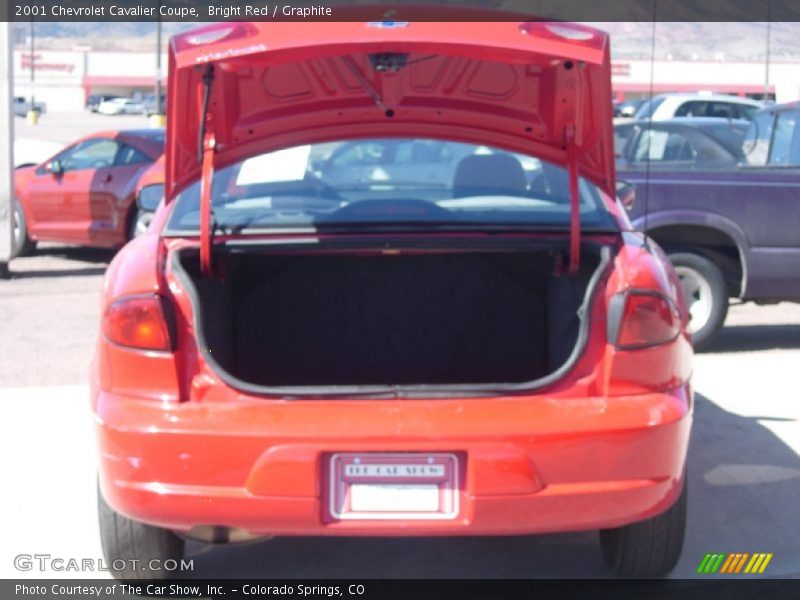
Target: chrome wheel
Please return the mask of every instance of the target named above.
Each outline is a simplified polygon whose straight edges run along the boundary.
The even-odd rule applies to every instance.
[[[153,212],[138,211],[135,218],[131,233],[131,237],[137,237],[145,233],[153,219]]]
[[[24,243],[25,227],[19,204],[16,201],[14,204],[12,217],[13,221],[13,242],[12,255],[16,255],[22,247]]]
[[[693,334],[700,330],[707,325],[712,314],[713,300],[711,285],[697,270],[680,264],[674,268],[682,284],[684,295],[691,317],[688,330]]]

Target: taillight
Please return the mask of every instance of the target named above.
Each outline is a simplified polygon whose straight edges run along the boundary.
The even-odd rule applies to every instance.
[[[681,316],[675,303],[665,296],[657,292],[646,290],[629,290],[615,296],[612,300],[609,309],[608,338],[619,349],[627,350],[645,348],[673,341],[681,332]]]
[[[102,330],[108,340],[122,346],[144,350],[169,351],[172,347],[168,324],[165,315],[162,299],[158,296],[154,295],[140,295],[124,297],[117,300],[108,307],[103,319]]]

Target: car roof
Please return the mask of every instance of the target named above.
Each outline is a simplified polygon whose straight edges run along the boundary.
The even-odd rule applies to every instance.
[[[150,138],[157,138],[165,136],[165,130],[162,126],[157,128],[137,128],[113,129],[98,131],[85,136],[85,139],[97,137],[109,137],[111,138],[119,136],[139,137]]]
[[[670,117],[672,118],[656,121],[652,121],[653,126],[674,125],[680,126],[695,127],[730,124],[745,127],[749,126],[750,121],[743,119],[730,119],[719,117]],[[645,123],[651,121],[648,119],[638,119],[627,123],[632,125]],[[624,125],[624,122],[619,125]]]
[[[660,98],[684,101],[686,100],[724,101],[739,104],[743,104],[753,106],[761,106],[764,104],[760,101],[742,97],[724,94],[681,93],[665,93],[656,95],[652,98]]]
[[[787,110],[791,110],[800,109],[800,100],[796,100],[788,103],[778,104],[771,104],[763,107],[761,112],[777,112]]]
[[[136,137],[157,138],[163,138],[165,135],[165,130],[162,126],[158,128],[140,128],[120,130],[119,133]]]
[[[131,129],[109,130],[95,132],[81,139],[88,140],[98,138],[103,138],[118,139],[129,142],[136,141],[135,145],[141,148],[147,148],[152,153],[154,158],[163,152],[165,144],[165,130],[162,128],[135,128]]]

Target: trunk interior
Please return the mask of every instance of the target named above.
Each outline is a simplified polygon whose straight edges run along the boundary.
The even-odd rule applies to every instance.
[[[552,250],[412,252],[288,253],[252,248],[226,252],[224,279],[200,277],[196,250],[184,250],[173,265],[196,305],[199,344],[208,348],[217,368],[252,386],[333,386],[522,383],[543,378],[566,363],[579,339],[580,319],[577,314],[592,276],[601,263],[598,248],[584,250],[578,275],[559,274],[559,263],[566,264],[566,253]]]

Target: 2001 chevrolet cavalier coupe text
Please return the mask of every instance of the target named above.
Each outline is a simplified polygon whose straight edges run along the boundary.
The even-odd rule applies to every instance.
[[[229,542],[273,535],[489,535],[599,529],[603,553],[613,569],[650,576],[670,571],[680,555],[685,521],[685,462],[692,412],[691,347],[680,283],[661,249],[632,230],[615,192],[608,39],[605,34],[583,26],[556,22],[461,22],[457,28],[420,20],[400,27],[371,22],[215,24],[176,36],[171,41],[165,196],[148,231],[125,246],[109,267],[104,290],[104,316],[92,373],[92,403],[100,439],[100,529],[107,558],[176,558],[186,538]],[[159,576],[121,569],[120,577]]]

